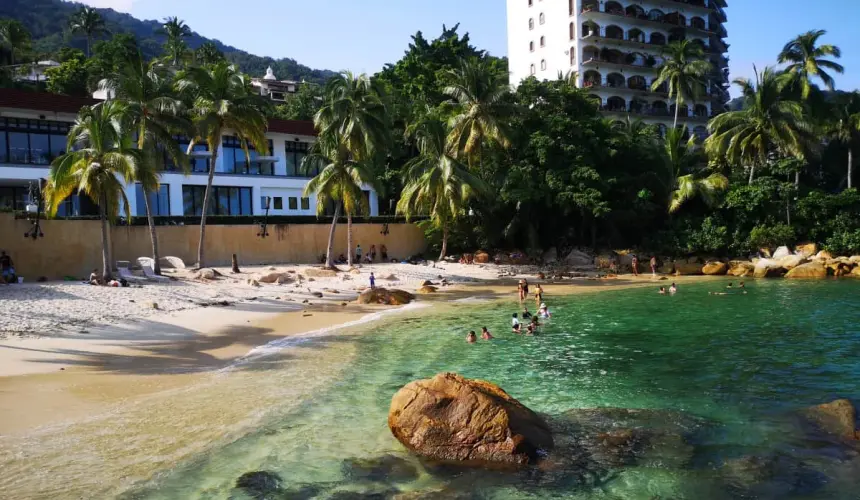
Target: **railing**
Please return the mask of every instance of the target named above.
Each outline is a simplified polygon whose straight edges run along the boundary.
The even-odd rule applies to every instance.
[[[580,14],[585,14],[594,12],[599,13],[603,13],[608,15],[627,18],[631,18],[652,23],[676,27],[699,29],[686,24],[682,24],[679,22],[675,22],[665,19],[675,13],[671,13],[660,18],[652,18],[647,15],[639,14],[629,14],[623,11],[607,11],[609,10],[600,11],[599,8],[592,6],[582,7]],[[710,31],[707,29],[700,29],[700,31],[710,34],[717,34],[716,32]],[[725,31],[725,28],[721,26],[722,31]]]
[[[648,71],[655,70],[656,66],[652,66],[626,63],[627,62],[619,62],[611,60],[608,60],[597,57],[591,57],[591,58],[584,60],[582,64],[585,65],[595,63],[602,63],[611,64],[619,66],[623,66],[637,69],[650,70]]]

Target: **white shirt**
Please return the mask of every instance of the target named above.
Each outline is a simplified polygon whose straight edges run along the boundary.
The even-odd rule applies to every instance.
[[[516,318],[512,318],[512,327],[515,327],[519,325],[520,324],[518,319]]]

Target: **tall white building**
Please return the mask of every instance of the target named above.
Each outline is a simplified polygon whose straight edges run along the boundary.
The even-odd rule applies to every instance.
[[[606,115],[623,120],[628,116],[664,127],[672,124],[675,108],[665,88],[657,92],[651,91],[651,84],[657,77],[664,46],[669,42],[681,39],[695,40],[702,44],[706,54],[714,66],[714,72],[709,76],[706,92],[701,100],[680,107],[680,120],[702,138],[706,135],[706,123],[711,116],[724,111],[728,98],[728,66],[725,21],[726,0],[507,0],[508,30],[508,52],[511,84],[515,86],[530,76],[545,80],[574,75],[578,86],[587,88],[600,102],[601,109]]]

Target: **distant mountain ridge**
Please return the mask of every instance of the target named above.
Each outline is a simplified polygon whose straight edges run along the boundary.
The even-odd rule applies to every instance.
[[[0,0],[0,18],[5,17],[16,19],[23,23],[31,32],[33,40],[33,48],[38,52],[51,53],[66,45],[81,49],[85,48],[85,42],[83,37],[69,35],[67,29],[68,19],[82,4],[60,0]],[[277,59],[253,55],[215,39],[209,39],[195,32],[187,41],[190,48],[195,49],[206,42],[213,42],[233,62],[239,65],[244,72],[254,76],[262,77],[270,65],[278,79],[303,80],[323,84],[334,72],[327,70],[313,69],[289,58]],[[128,14],[116,12],[112,9],[98,8],[109,30],[114,33],[129,32],[135,36],[144,55],[149,58],[162,55],[162,47],[165,37],[157,33],[162,22],[151,20],[139,20]],[[194,23],[185,20],[192,28]]]

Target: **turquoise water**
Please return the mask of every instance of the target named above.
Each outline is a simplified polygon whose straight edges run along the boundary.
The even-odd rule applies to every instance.
[[[267,498],[406,498],[786,498],[857,498],[860,461],[850,449],[806,437],[793,416],[797,409],[843,397],[860,399],[860,282],[813,282],[759,281],[748,283],[748,295],[709,296],[707,291],[722,290],[721,281],[684,285],[676,296],[659,296],[653,287],[568,296],[544,296],[554,315],[534,338],[509,334],[510,316],[516,305],[511,302],[462,303],[370,324],[367,334],[343,340],[357,343],[357,356],[335,383],[316,393],[295,410],[274,413],[260,429],[173,469],[127,493],[128,498],[254,498],[234,485],[239,477],[250,471],[269,471],[282,482]],[[405,383],[446,371],[491,381],[554,422],[568,409],[607,407],[659,409],[656,420],[696,419],[695,429],[679,445],[640,454],[622,464],[566,465],[549,473],[539,468],[510,473],[453,470],[423,463],[406,453],[389,432],[386,421],[391,396]],[[498,339],[469,346],[464,340],[467,330],[488,326]],[[766,466],[732,475],[729,462],[753,455]]]

